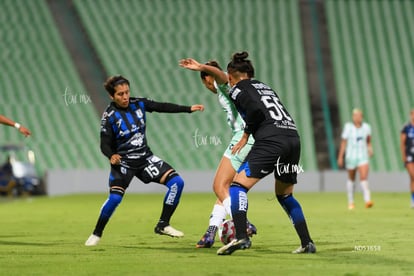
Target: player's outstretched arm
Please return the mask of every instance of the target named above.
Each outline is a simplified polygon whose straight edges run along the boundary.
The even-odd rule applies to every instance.
[[[192,105],[191,108],[191,112],[200,111],[202,111],[200,112],[204,111],[204,105],[198,104],[194,105]]]
[[[5,125],[12,126],[19,130],[19,132],[23,134],[23,135],[27,137],[31,135],[31,131],[25,127],[16,122],[12,122],[14,121],[10,119],[3,115],[0,115],[0,123]]]
[[[210,75],[214,77],[214,78],[218,84],[223,84],[228,82],[228,79],[227,74],[218,68],[214,66],[199,63],[198,61],[192,58],[188,58],[180,60],[179,64],[181,67],[195,71],[203,71]]]

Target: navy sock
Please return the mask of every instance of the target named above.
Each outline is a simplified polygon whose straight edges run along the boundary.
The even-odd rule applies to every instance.
[[[178,205],[184,186],[184,182],[182,178],[177,174],[169,179],[165,185],[169,188],[165,196],[164,201],[163,207],[158,226],[163,227],[168,226],[170,222],[170,219]]]
[[[277,198],[280,204],[286,212],[291,220],[300,239],[302,247],[304,247],[310,242],[312,242],[307,226],[305,218],[301,207],[298,201],[294,198],[292,194],[287,195],[277,195]]]
[[[236,239],[242,239],[247,238],[246,224],[247,222],[248,199],[247,194],[248,190],[242,186],[237,183],[233,182],[230,187],[229,191],[231,200],[231,208],[233,220],[235,225],[236,235]]]
[[[115,210],[121,201],[122,201],[123,195],[122,195],[118,193],[110,193],[108,198],[103,205],[94,231],[93,234],[98,236],[101,237],[104,229],[107,223]]]

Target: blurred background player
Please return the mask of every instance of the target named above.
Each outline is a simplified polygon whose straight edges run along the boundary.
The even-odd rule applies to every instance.
[[[230,185],[238,169],[249,151],[254,142],[253,136],[251,137],[245,147],[237,154],[231,154],[232,147],[239,141],[242,136],[245,123],[239,114],[235,106],[229,98],[228,93],[229,87],[227,74],[224,72],[216,61],[212,61],[202,64],[191,58],[180,60],[180,66],[190,70],[199,71],[201,79],[204,85],[208,90],[217,95],[219,102],[226,114],[227,118],[227,122],[232,131],[232,138],[217,168],[213,183],[213,189],[217,197],[210,216],[208,228],[203,236],[196,245],[197,248],[210,248],[214,243],[216,234],[219,227],[228,213],[231,217],[229,190]],[[256,227],[252,224],[248,222],[247,229],[249,236],[257,233]]]
[[[410,178],[411,202],[411,208],[414,208],[414,107],[410,113],[410,121],[403,128],[401,132],[400,139],[401,143],[400,144],[401,152],[403,161]]]
[[[351,210],[355,208],[354,199],[354,195],[356,174],[358,171],[359,175],[360,185],[362,190],[366,208],[370,208],[374,205],[371,199],[371,195],[368,183],[369,162],[369,158],[373,155],[373,151],[371,141],[371,128],[369,124],[363,121],[363,114],[361,110],[357,108],[355,108],[352,113],[352,122],[345,123],[341,137],[342,138],[337,161],[339,167],[343,167],[344,163],[344,153],[345,155],[345,166],[348,172],[347,186],[348,208]]]
[[[236,238],[226,245],[217,250],[217,255],[230,255],[236,250],[251,248],[251,242],[247,234],[246,225],[248,206],[248,200],[247,193],[258,181],[274,171],[275,193],[278,201],[290,218],[301,241],[301,246],[291,253],[316,253],[316,248],[310,236],[302,209],[299,203],[292,194],[294,186],[297,182],[297,167],[300,156],[300,140],[295,123],[281,102],[275,91],[265,84],[257,80],[252,79],[254,75],[254,69],[247,52],[235,53],[227,67],[228,77],[231,88],[229,95],[246,123],[241,140],[233,147],[232,152],[237,154],[247,143],[251,134],[255,141],[250,151],[236,174],[230,187],[231,209],[236,231]],[[278,164],[290,165],[291,170],[279,170]]]
[[[25,127],[20,124],[16,122],[15,122],[7,117],[3,115],[0,115],[0,123],[6,125],[14,127],[22,134],[26,137],[30,136],[31,135],[31,131]]]
[[[148,146],[145,133],[146,127],[146,112],[159,112],[170,113],[204,111],[204,105],[183,106],[169,103],[156,102],[145,98],[136,98],[130,97],[130,90],[129,81],[121,76],[114,76],[107,79],[104,85],[112,100],[102,117],[100,137],[101,137],[101,152],[109,159],[111,166],[109,181],[109,196],[102,207],[95,229],[85,243],[86,246],[96,246],[100,240],[104,229],[111,216],[120,202],[134,175],[144,183],[155,182],[165,185],[168,189],[166,193],[160,218],[154,230],[158,234],[181,238],[184,234],[170,226],[170,219],[178,205],[184,185],[184,181],[179,175],[169,164],[153,154]]]

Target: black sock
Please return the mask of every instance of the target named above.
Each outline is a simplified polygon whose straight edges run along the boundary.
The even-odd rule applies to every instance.
[[[304,248],[305,247],[310,243],[308,242],[313,242],[311,238],[310,237],[306,222],[306,221],[299,223],[294,225],[295,229],[297,233],[300,238],[301,242],[301,246]]]
[[[163,207],[159,222],[158,221],[158,226],[161,227],[165,227],[169,225],[170,223],[170,219],[176,208],[176,206],[175,206],[164,204]]]
[[[102,218],[100,217],[97,222],[97,223],[93,232],[93,234],[99,237],[101,237],[103,233],[103,231],[105,227],[109,220],[109,218]]]

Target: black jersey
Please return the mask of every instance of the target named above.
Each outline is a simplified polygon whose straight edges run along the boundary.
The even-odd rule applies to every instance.
[[[259,81],[248,79],[238,82],[230,91],[230,97],[234,102],[240,114],[246,123],[245,132],[253,135],[256,140],[266,138],[277,135],[298,136],[297,129],[295,123],[281,102],[276,92],[267,85]]]
[[[406,134],[405,147],[405,152],[407,156],[410,155],[414,157],[414,125],[413,125],[410,123],[409,123],[405,125],[401,131],[401,133]]]
[[[146,112],[156,112],[173,113],[186,112],[191,113],[191,107],[178,105],[170,103],[163,103],[150,100],[146,98],[130,98],[129,105],[126,109],[117,107],[114,102],[109,105],[103,114],[101,122],[101,129],[100,133],[101,141],[101,150],[105,156],[109,158],[114,154],[121,154],[122,160],[128,163],[153,154],[148,146],[145,133],[146,127]]]

